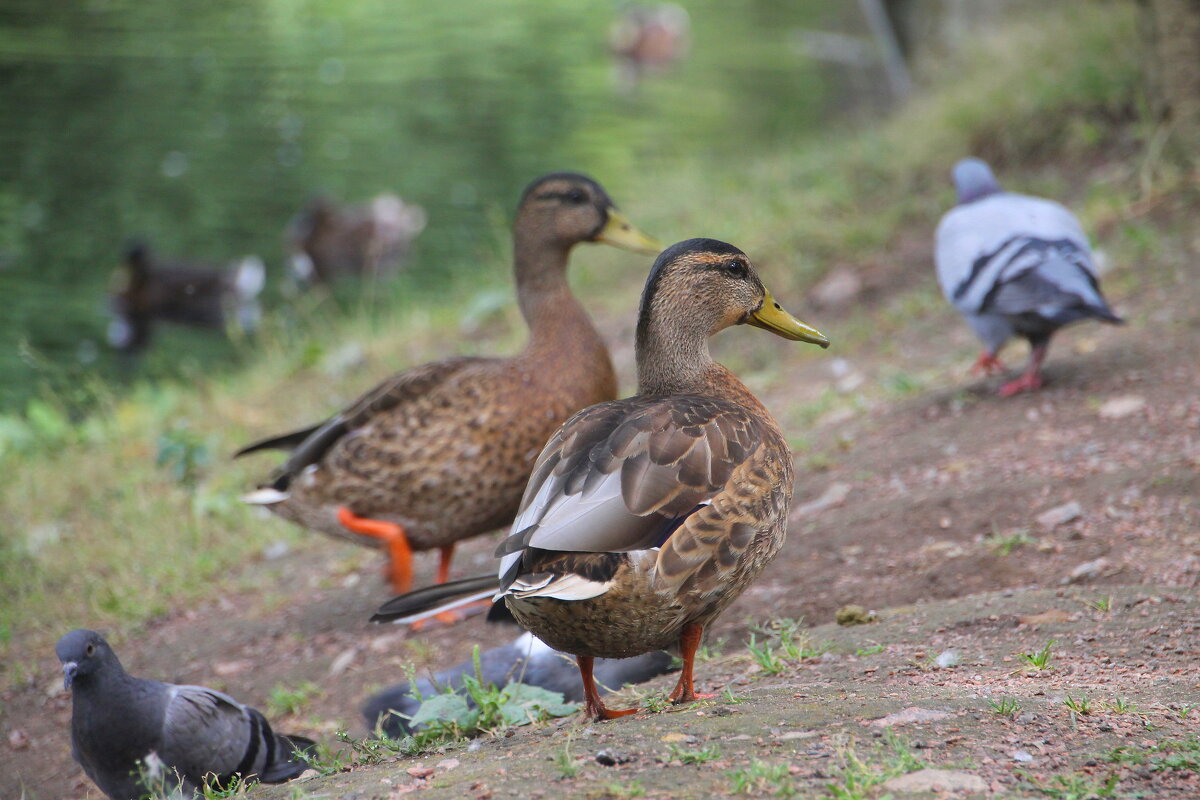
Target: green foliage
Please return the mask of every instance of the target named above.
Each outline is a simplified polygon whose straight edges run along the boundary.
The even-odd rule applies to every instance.
[[[884,652],[885,646],[881,644],[877,644],[875,645],[871,645],[867,647],[856,649],[855,654],[856,656],[863,657],[878,654]]]
[[[190,489],[194,488],[204,469],[212,461],[208,446],[203,437],[184,425],[165,430],[158,438],[155,462],[159,468],[165,468],[174,480]]]
[[[423,752],[426,747],[413,736],[406,736],[400,739],[393,739],[378,731],[375,736],[364,738],[353,737],[342,729],[336,732],[337,741],[347,746],[335,749],[326,742],[319,742],[316,747],[316,752],[310,752],[307,756],[310,766],[323,775],[335,774],[357,766],[382,763],[403,756],[412,756]]]
[[[1177,771],[1195,772],[1200,770],[1200,737],[1194,734],[1182,740],[1168,739],[1149,747],[1123,746],[1115,748],[1104,756],[1107,761],[1120,764],[1143,765],[1149,764],[1151,769],[1158,772]]]
[[[1018,658],[1025,664],[1027,669],[1034,671],[1047,671],[1053,669],[1050,663],[1052,655],[1052,648],[1056,640],[1050,640],[1044,647],[1034,653],[1022,653],[1018,654]]]
[[[806,659],[817,657],[830,649],[828,645],[814,646],[807,631],[801,629],[804,620],[778,619],[753,628],[746,646],[763,671],[767,674],[779,674],[786,670],[789,664],[798,664]],[[758,635],[764,635],[764,639],[760,641]]]
[[[721,749],[717,744],[695,749],[685,749],[673,743],[669,745],[669,759],[677,760],[686,765],[696,765],[703,764],[721,757]]]
[[[268,712],[271,717],[297,714],[305,708],[310,700],[320,695],[322,691],[318,686],[310,681],[304,681],[294,687],[289,687],[283,684],[277,684],[270,692],[268,699]]]
[[[1036,543],[1036,539],[1030,536],[1026,529],[1019,529],[1003,537],[996,530],[984,540],[986,546],[999,556],[1007,556],[1014,550],[1020,547]]]
[[[753,758],[749,767],[728,773],[732,781],[733,793],[741,795],[758,796],[769,794],[782,798],[796,797],[798,790],[786,764],[773,764]]]
[[[571,751],[571,741],[569,737],[560,749],[559,747],[555,752],[555,765],[561,777],[566,778],[574,778],[581,769]]]
[[[1083,773],[1072,773],[1068,775],[1055,775],[1044,781],[1037,778],[1022,770],[1015,771],[1027,782],[1029,788],[1056,800],[1099,800],[1115,797],[1118,778],[1116,774],[1111,774],[1102,780]]]
[[[520,683],[510,683],[502,688],[483,680],[479,646],[472,651],[476,674],[463,676],[463,695],[450,689],[444,693],[421,699],[421,704],[410,720],[412,728],[422,727],[415,737],[422,742],[461,738],[481,733],[493,733],[512,727],[535,723],[549,718],[566,716],[578,710],[578,704],[564,702],[561,693]]]
[[[624,783],[615,781],[609,783],[604,786],[604,793],[606,797],[616,798],[620,800],[643,797],[645,796],[646,790],[641,781],[636,779]]]
[[[874,795],[874,788],[891,778],[925,768],[927,765],[915,756],[904,742],[889,729],[885,736],[884,747],[876,746],[868,759],[861,758],[853,747],[853,741],[848,745],[838,749],[839,767],[832,782],[826,785],[832,800],[866,800]]]
[[[1081,715],[1088,715],[1092,712],[1091,701],[1084,696],[1076,698],[1068,694],[1064,701],[1064,705],[1073,713]]]
[[[1015,698],[1003,698],[999,700],[991,699],[988,700],[988,705],[991,711],[1000,716],[1015,717],[1020,711],[1020,705]]]

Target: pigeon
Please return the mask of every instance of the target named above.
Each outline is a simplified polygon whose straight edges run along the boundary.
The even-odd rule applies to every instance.
[[[515,682],[535,686],[562,694],[565,701],[576,702],[584,699],[573,658],[551,648],[527,631],[508,644],[480,652],[480,665],[484,681],[499,685]],[[415,688],[407,682],[390,687],[368,699],[362,710],[367,726],[373,730],[378,726],[390,737],[400,738],[411,732],[408,720],[422,704],[417,695],[428,697],[447,687],[461,689],[464,675],[475,676],[474,661],[469,659],[453,667],[438,673],[431,679],[417,680]],[[625,659],[597,659],[595,666],[595,678],[610,691],[627,684],[640,683],[669,671],[672,664],[672,656],[660,650]]]
[[[1047,199],[1002,191],[987,163],[973,157],[959,161],[951,172],[958,196],[957,205],[943,216],[937,229],[935,258],[938,281],[946,297],[963,315],[985,347],[973,369],[989,375],[1004,371],[996,353],[1012,336],[1020,336],[1030,341],[1031,353],[1025,373],[1000,387],[999,394],[1005,397],[1042,387],[1040,372],[1051,336],[1062,326],[1090,318],[1113,324],[1124,322],[1109,307],[1101,293],[1089,243],[1077,219],[1063,205]]]
[[[204,687],[164,683],[129,676],[104,638],[92,630],[74,630],[60,639],[55,650],[63,668],[65,687],[72,692],[71,738],[74,758],[105,795],[113,800],[134,800],[154,791],[194,796],[207,782],[226,787],[237,777],[279,784],[298,776],[309,767],[302,752],[316,744],[304,737],[275,734],[261,713],[222,693]]]

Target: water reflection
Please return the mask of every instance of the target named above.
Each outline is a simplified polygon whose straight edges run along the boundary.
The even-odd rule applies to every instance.
[[[261,0],[214,0],[187,4],[113,0],[8,0],[0,11],[0,287],[0,409],[17,407],[40,389],[73,386],[85,372],[113,376],[121,369],[111,350],[96,347],[106,329],[105,284],[127,236],[146,235],[162,250],[221,264],[243,253],[259,253],[268,266],[267,303],[280,303],[278,288],[286,268],[280,233],[305,200],[318,192],[353,200],[393,191],[425,208],[429,220],[412,261],[421,265],[415,280],[432,283],[493,245],[489,209],[508,209],[529,177],[553,169],[582,169],[614,184],[637,167],[693,149],[750,148],[757,138],[792,133],[814,121],[822,100],[812,66],[787,46],[787,30],[811,23],[829,3],[772,0],[683,2],[691,21],[691,54],[672,71],[627,99],[614,90],[606,36],[620,5],[604,0],[549,4],[541,0]],[[173,333],[149,351],[142,374],[172,374],[233,362],[236,349],[218,337]]]

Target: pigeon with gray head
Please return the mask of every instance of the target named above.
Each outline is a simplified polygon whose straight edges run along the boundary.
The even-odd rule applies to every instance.
[[[526,632],[507,644],[480,653],[480,668],[484,681],[500,686],[515,682],[538,687],[562,694],[565,701],[576,702],[583,700],[583,692],[572,657],[549,647],[530,633]],[[387,735],[398,739],[411,732],[408,721],[422,704],[417,696],[427,697],[439,693],[444,687],[463,688],[465,676],[475,674],[474,659],[469,659],[428,679],[397,684],[369,698],[362,709],[367,726],[373,730],[378,724]],[[641,683],[671,670],[672,657],[664,651],[658,650],[627,659],[596,659],[595,678],[608,692],[629,684]],[[468,696],[468,704],[474,706],[473,700]]]
[[[1063,326],[1089,318],[1115,324],[1123,322],[1111,310],[1102,296],[1088,241],[1077,219],[1062,205],[1046,199],[1002,191],[987,163],[971,157],[957,162],[952,174],[958,197],[957,206],[944,215],[937,229],[935,257],[938,279],[944,295],[960,311],[986,348],[973,368],[989,375],[1004,369],[996,353],[1014,335],[1029,340],[1032,354],[1024,374],[1000,387],[1002,397],[1039,388],[1043,383],[1039,373],[1051,336]]]
[[[73,755],[88,776],[111,800],[135,800],[154,790],[195,795],[207,782],[227,787],[235,775],[278,784],[299,776],[308,766],[302,752],[315,744],[302,737],[275,734],[261,713],[220,692],[203,687],[172,684],[130,677],[102,635],[90,630],[76,630],[64,635],[55,648],[63,667],[65,687],[72,691],[71,731]]]

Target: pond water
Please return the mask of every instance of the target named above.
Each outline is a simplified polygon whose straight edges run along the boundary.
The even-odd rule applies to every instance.
[[[85,403],[87,379],[164,375],[236,362],[239,351],[220,337],[178,331],[162,337],[137,364],[117,358],[105,345],[106,288],[126,238],[142,235],[161,253],[220,264],[246,253],[258,253],[268,265],[267,306],[286,303],[278,290],[285,270],[280,235],[289,218],[317,191],[355,202],[391,190],[425,207],[429,221],[414,256],[422,281],[435,282],[450,271],[470,269],[482,249],[495,247],[497,220],[508,219],[520,188],[540,172],[571,167],[613,182],[650,162],[694,149],[715,152],[746,148],[811,127],[824,103],[816,69],[790,42],[795,29],[820,24],[831,3],[766,0],[684,2],[691,20],[691,52],[678,66],[632,93],[617,90],[606,38],[621,4],[596,0],[206,0],[190,4],[129,0],[6,0],[0,8],[0,411],[19,411],[30,397],[49,391],[68,404]]]

